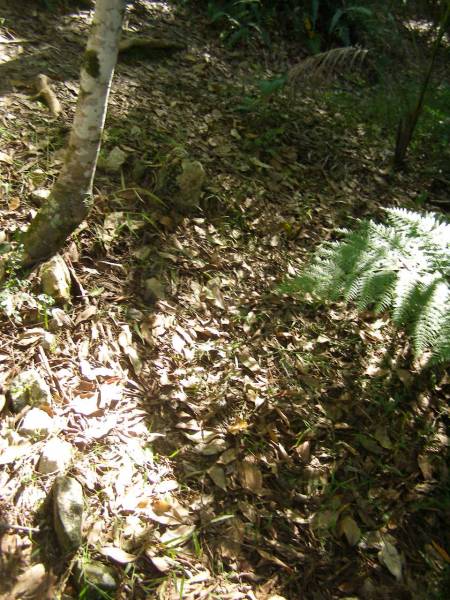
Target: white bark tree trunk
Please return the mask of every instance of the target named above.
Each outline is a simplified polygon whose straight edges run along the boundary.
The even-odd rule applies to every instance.
[[[63,166],[49,197],[30,225],[23,238],[24,250],[23,264],[33,264],[52,255],[58,251],[71,233],[75,230],[88,215],[92,206],[92,188],[106,114],[111,83],[117,59],[119,43],[126,0],[97,0],[92,24],[80,71],[80,88],[76,111]]]

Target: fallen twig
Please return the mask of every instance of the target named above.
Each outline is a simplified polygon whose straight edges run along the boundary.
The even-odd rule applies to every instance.
[[[3,521],[0,521],[0,533],[2,533],[9,530],[21,532],[32,533],[38,533],[40,532],[40,528],[36,527],[29,527],[25,526],[13,525]]]

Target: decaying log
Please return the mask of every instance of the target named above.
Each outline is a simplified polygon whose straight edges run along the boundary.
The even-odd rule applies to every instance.
[[[139,37],[135,36],[124,39],[120,42],[119,49],[119,54],[124,54],[133,49],[139,49],[151,51],[152,50],[166,50],[173,51],[186,49],[185,45],[176,41],[162,38],[144,37]]]

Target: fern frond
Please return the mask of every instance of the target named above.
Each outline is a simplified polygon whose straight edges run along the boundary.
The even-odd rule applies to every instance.
[[[373,275],[367,278],[364,286],[361,290],[360,298],[357,305],[360,310],[364,310],[373,305],[376,313],[382,312],[391,306],[394,297],[395,281],[396,277],[395,274],[389,271],[382,271],[371,274]],[[377,300],[374,302],[374,298]]]
[[[421,304],[423,292],[421,277],[419,272],[404,268],[399,271],[396,277],[395,288],[393,299],[393,308],[392,317],[395,324],[399,326],[403,326],[412,320]]]
[[[450,224],[437,215],[431,213],[421,214],[397,208],[387,210],[387,224],[379,224],[372,221],[361,221],[356,231],[345,231],[341,240],[322,244],[310,264],[301,275],[290,283],[292,291],[307,291],[323,299],[355,301],[359,309],[374,308],[377,312],[391,308],[393,321],[396,325],[405,327],[412,337],[414,352],[418,356],[431,350],[433,362],[448,361],[450,351]]]
[[[448,287],[443,281],[435,280],[423,291],[422,304],[418,312],[416,321],[413,325],[412,334],[415,354],[418,356],[422,355],[426,350],[435,348],[436,342],[440,337],[442,325],[442,321],[446,316],[450,309],[450,302],[449,304],[450,292]]]
[[[442,322],[441,330],[439,338],[436,342],[433,349],[433,353],[430,360],[430,364],[433,365],[441,363],[450,363],[450,308],[447,313]]]
[[[361,64],[364,60],[367,54],[368,50],[354,47],[340,47],[308,57],[290,69],[288,73],[288,84],[293,90],[301,83],[308,81],[316,83],[321,82],[328,81],[336,71],[344,69],[350,70]]]

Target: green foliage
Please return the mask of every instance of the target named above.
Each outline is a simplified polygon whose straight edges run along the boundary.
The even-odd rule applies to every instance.
[[[355,85],[348,89],[334,90],[327,100],[331,109],[348,115],[348,120],[364,122],[366,130],[394,141],[397,133],[398,164],[402,163],[407,147],[417,153],[426,154],[428,164],[434,163],[435,171],[444,173],[444,177],[450,176],[450,148],[448,142],[450,135],[450,87],[446,81],[441,67],[445,62],[447,50],[443,43],[441,49],[439,42],[450,14],[445,13],[437,30],[422,14],[420,23],[427,23],[428,27],[410,25],[411,9],[400,18],[388,11],[386,7],[379,7],[364,40],[359,40],[366,47],[370,47],[371,51],[366,62],[365,89],[357,89]]]
[[[322,48],[336,42],[346,45],[351,45],[354,29],[366,26],[367,19],[371,17],[372,11],[366,6],[358,4],[349,5],[343,0],[211,0],[199,4],[207,4],[207,11],[212,23],[220,27],[222,39],[232,46],[240,42],[247,42],[255,33],[265,44],[270,43],[270,32],[277,31],[289,38],[304,39],[311,53],[320,52]]]
[[[396,208],[387,210],[387,224],[378,224],[372,221],[361,221],[355,232],[343,231],[343,240],[322,244],[309,266],[296,278],[285,284],[282,289],[293,292],[308,292],[322,298],[335,301],[341,298],[356,302],[359,309],[373,308],[378,312],[391,309],[393,321],[398,326],[406,327],[413,339],[413,347],[416,357],[431,350],[430,364],[450,361],[450,224],[433,213],[422,214]]]
[[[0,255],[4,254],[4,263],[5,267],[2,274],[0,290],[0,314],[12,319],[18,323],[22,323],[22,318],[21,311],[25,308],[29,310],[36,310],[43,320],[46,327],[47,326],[48,312],[49,308],[54,304],[54,299],[46,294],[34,294],[31,288],[31,282],[27,279],[21,279],[18,274],[22,266],[22,256],[23,248],[19,246],[16,250],[9,250],[4,253],[0,247]]]
[[[255,82],[256,90],[255,94],[244,96],[240,104],[236,106],[236,110],[240,112],[260,113],[262,117],[264,112],[268,112],[267,117],[269,117],[271,110],[267,111],[269,101],[271,97],[281,92],[285,89],[288,78],[288,73],[269,79],[259,80]]]
[[[222,28],[221,34],[221,38],[227,42],[231,47],[242,41],[247,41],[251,35],[257,33],[266,43],[268,40],[268,36],[265,30],[262,26],[263,13],[261,0],[233,0],[231,1],[214,1],[208,2],[208,14],[212,23],[220,24]]]
[[[287,89],[293,94],[299,89],[316,89],[330,83],[339,72],[350,72],[361,65],[367,54],[367,50],[359,48],[347,47],[340,47],[308,57],[291,67],[288,72],[271,79],[257,81],[255,86],[259,89],[255,96],[246,96],[236,110],[247,112],[261,112],[264,107],[272,96]]]
[[[312,0],[310,4],[310,9],[304,12],[304,25],[308,40],[307,44],[311,52],[315,54],[321,51],[324,46],[328,46],[335,41],[345,46],[350,46],[355,42],[354,35],[357,30],[367,28],[369,20],[372,16],[372,12],[370,8],[360,5],[353,5],[347,6],[347,2],[341,2],[334,0]]]

